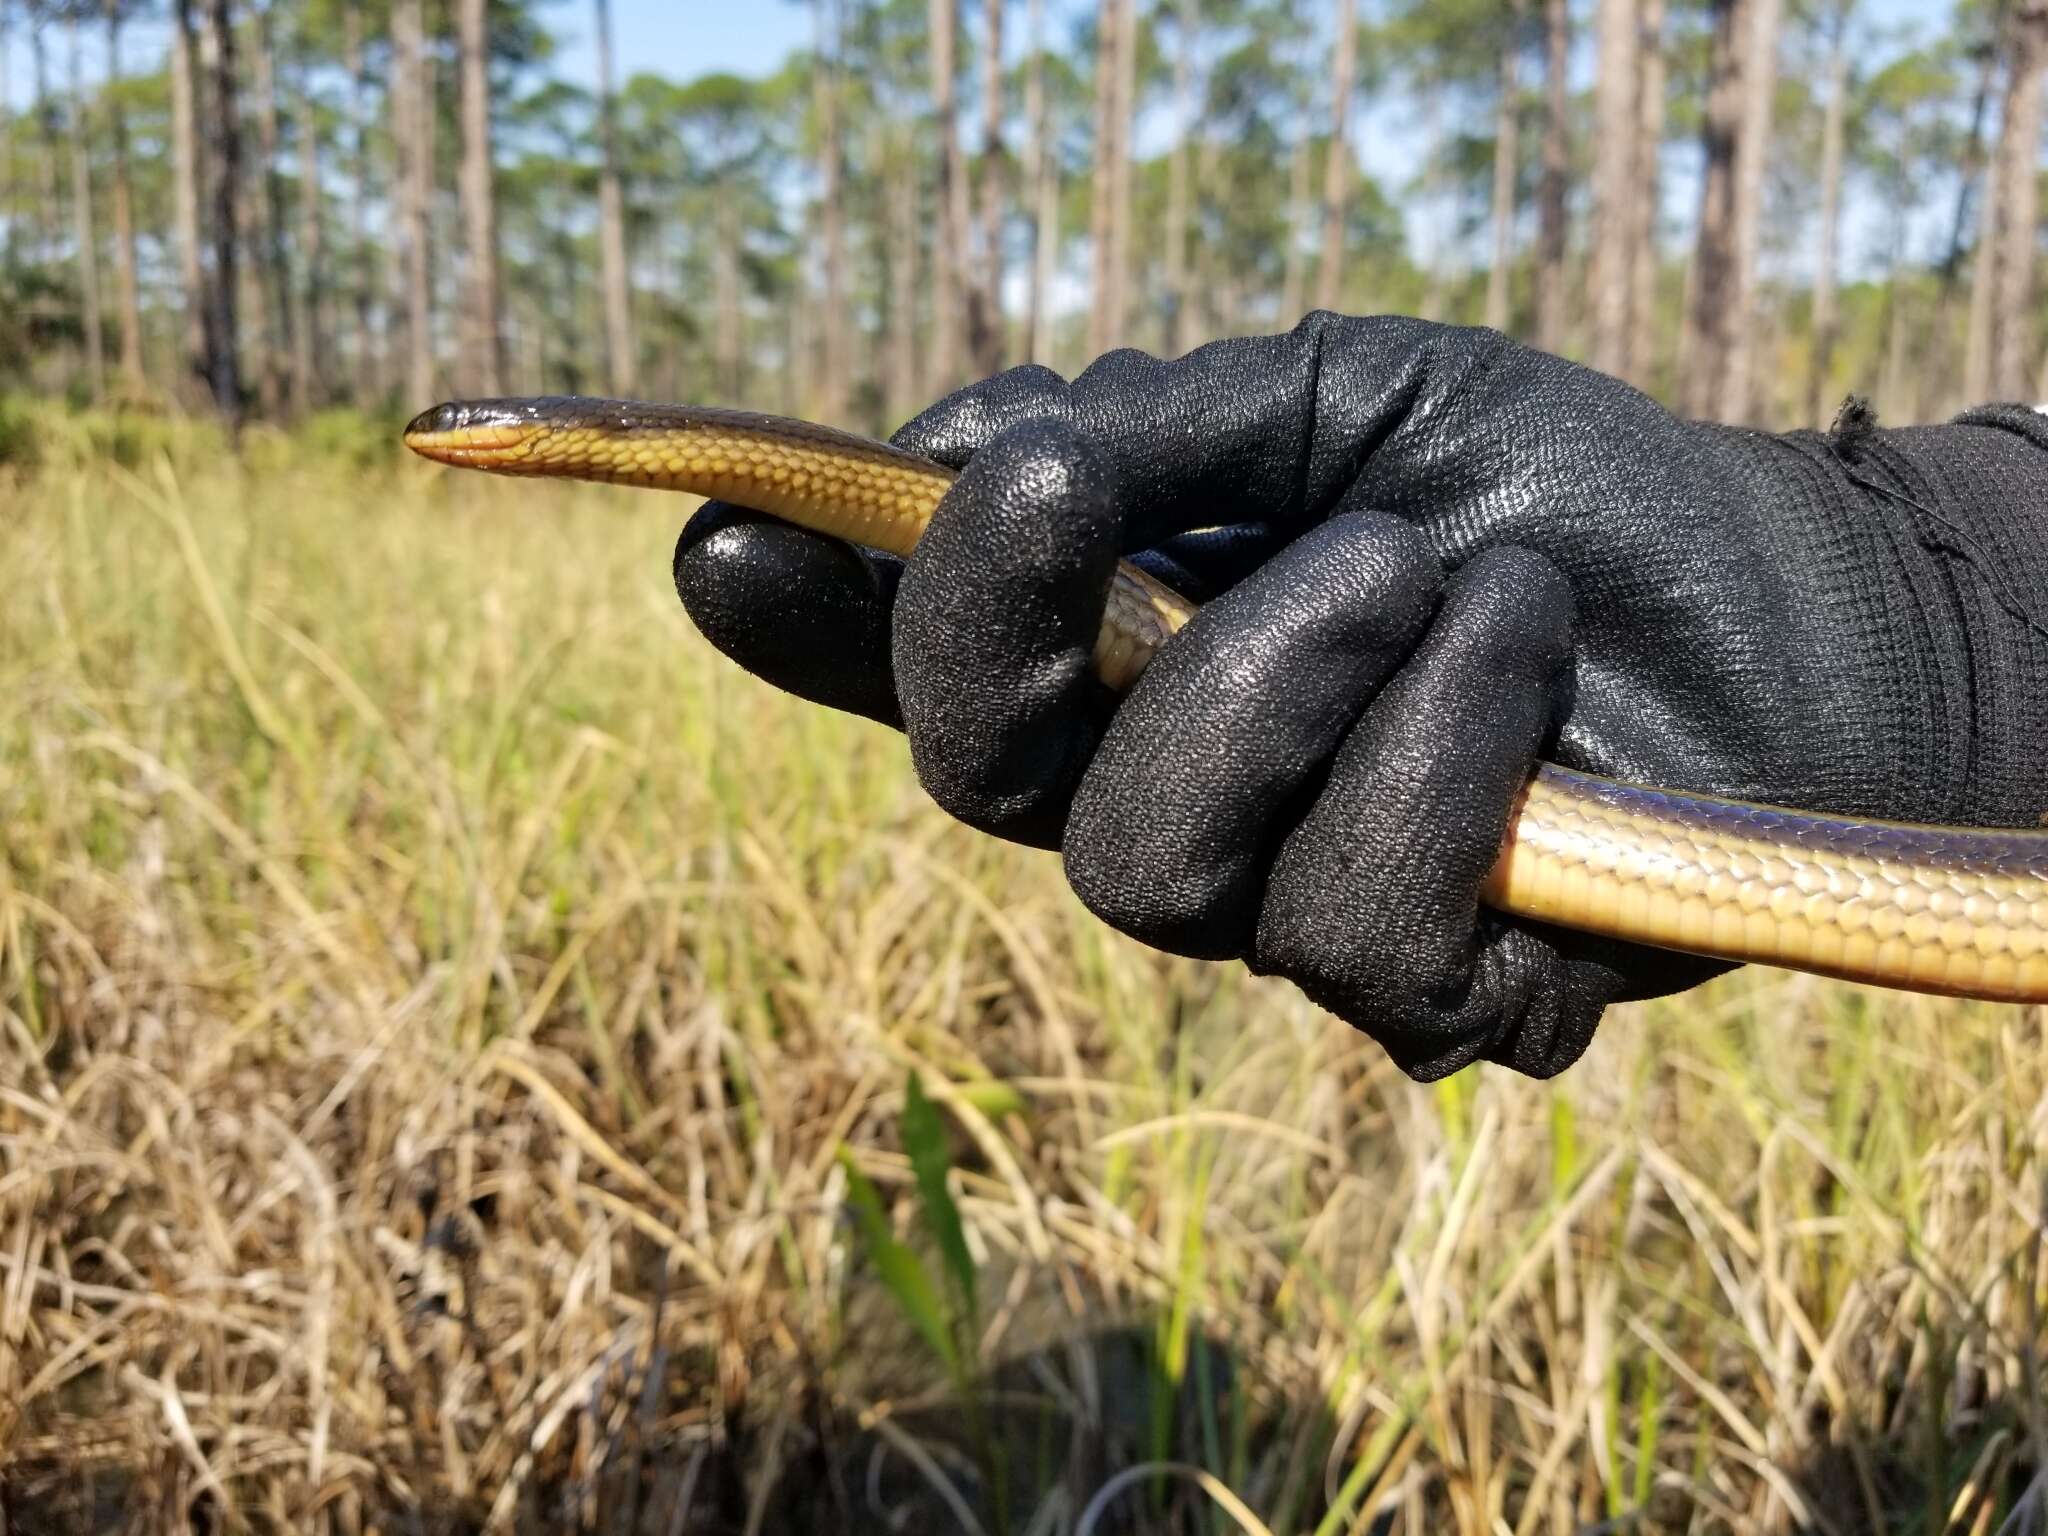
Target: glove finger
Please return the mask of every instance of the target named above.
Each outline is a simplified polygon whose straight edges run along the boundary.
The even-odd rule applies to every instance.
[[[1010,368],[944,396],[899,428],[890,440],[894,446],[956,468],[963,468],[972,455],[1003,432],[1030,421],[1068,421],[1068,383],[1054,371],[1037,363]]]
[[[1161,360],[1129,348],[1105,354],[1069,384],[1042,367],[1016,368],[956,392],[926,410],[896,434],[896,444],[958,466],[1002,431],[1025,420],[1057,419],[1079,428],[1097,443],[1124,497],[1126,550],[1142,548],[1178,531],[1248,521],[1266,521],[1292,533],[1329,515],[1366,465],[1388,442],[1407,443],[1399,430],[1412,414],[1430,415],[1479,370],[1484,357],[1509,344],[1495,334],[1397,317],[1349,318],[1317,312],[1283,335],[1232,338],[1204,345],[1177,359]]]
[[[1193,602],[1205,604],[1237,584],[1285,546],[1292,532],[1267,523],[1242,523],[1196,530],[1170,537],[1151,547],[1131,554],[1128,558]]]
[[[1308,533],[1195,617],[1148,669],[1109,724],[1072,805],[1062,849],[1068,878],[1086,905],[1105,921],[1162,949],[1207,958],[1235,958],[1251,952],[1268,865],[1278,840],[1304,808],[1303,792],[1327,771],[1328,759],[1374,693],[1405,659],[1430,618],[1443,573],[1414,529],[1378,513],[1343,514]]]
[[[691,519],[678,539],[672,568],[677,593],[698,629],[726,656],[776,686],[809,700],[901,728],[890,647],[891,610],[903,562],[724,503],[708,502]]]
[[[1284,842],[1273,865],[1256,938],[1254,968],[1288,975],[1325,1007],[1367,1030],[1413,1075],[1437,1077],[1491,1051],[1539,1074],[1575,1058],[1620,982],[1612,973],[1582,974],[1543,938],[1479,908],[1479,887],[1498,856],[1516,798],[1551,727],[1568,678],[1572,602],[1563,576],[1541,555],[1502,546],[1475,557],[1450,578],[1435,620],[1410,661],[1370,705],[1339,750],[1321,795]],[[1507,1037],[1527,1031],[1526,1047]]]
[[[945,499],[903,572],[892,633],[896,680],[915,766],[928,792],[952,815],[985,831],[1038,846],[1057,846],[1071,796],[1114,700],[1090,667],[1121,537],[1114,482],[1090,443],[1063,424],[1041,420],[1007,430],[975,455]]]

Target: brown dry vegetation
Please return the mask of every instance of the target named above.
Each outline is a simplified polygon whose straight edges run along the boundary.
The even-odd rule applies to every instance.
[[[46,417],[32,423],[44,463],[0,482],[0,1450],[7,1530],[1107,1532],[2023,1531],[2043,1528],[2048,1407],[2039,1378],[2048,1161],[2048,1020],[2042,1011],[1947,1005],[1759,972],[1613,1016],[1588,1059],[1554,1086],[1484,1069],[1421,1088],[1287,987],[1151,953],[1102,931],[1065,892],[1056,863],[950,825],[917,794],[899,739],[789,702],[730,669],[690,633],[665,574],[679,504],[647,495],[457,482],[386,459],[256,438],[239,468],[196,435]],[[911,1073],[939,1107],[951,1169],[945,1195],[920,1192],[902,1134]],[[850,1167],[874,1183],[903,1249],[862,1230]],[[948,1314],[936,1338],[916,1326],[906,1257]],[[957,1211],[976,1305],[937,1238]]]

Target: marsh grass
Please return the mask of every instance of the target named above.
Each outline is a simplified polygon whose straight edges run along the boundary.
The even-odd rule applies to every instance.
[[[34,416],[35,455],[0,479],[0,1452],[9,1530],[1093,1532],[1998,1532],[2045,1528],[2048,1408],[2041,1381],[2048,1074],[2043,1011],[1935,1004],[1762,971],[1612,1016],[1588,1059],[1553,1086],[1482,1068],[1424,1088],[1283,985],[1154,954],[1102,931],[1065,892],[1055,859],[975,837],[921,800],[896,737],[797,705],[739,675],[694,638],[667,584],[678,503],[650,495],[459,480],[381,454],[382,423],[326,422],[321,440],[257,439],[237,465],[200,429]]]

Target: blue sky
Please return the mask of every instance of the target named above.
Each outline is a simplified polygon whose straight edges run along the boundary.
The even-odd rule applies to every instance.
[[[644,68],[681,77],[716,70],[755,75],[772,72],[792,50],[809,46],[812,36],[812,6],[795,0],[613,0],[615,44],[622,74]],[[561,45],[561,73],[588,85],[596,79],[588,0],[557,0],[544,11]],[[1937,35],[1953,11],[1951,0],[1864,0],[1857,10],[1865,25],[1892,34],[1907,30],[1924,39]],[[1048,0],[1048,29],[1055,42],[1071,34],[1072,23],[1094,7],[1093,0]],[[1574,8],[1583,12],[1574,73],[1591,78],[1590,4],[1583,0]],[[1022,8],[1013,2],[1005,40],[1013,56],[1026,46]],[[1369,17],[1384,7],[1380,0],[1360,0],[1361,15]],[[971,20],[980,0],[960,0]]]
[[[679,76],[718,70],[754,76],[772,71],[791,51],[809,44],[812,26],[810,6],[778,0],[612,0],[615,53],[622,72],[643,69]],[[586,0],[548,6],[545,14],[563,46],[562,74],[587,82],[595,82],[595,62],[591,39],[591,8]]]
[[[774,69],[791,50],[808,44],[812,27],[810,6],[797,0],[613,0],[613,26],[621,74],[646,69],[681,77],[718,70],[757,75]],[[589,0],[543,0],[542,16],[561,44],[561,73],[584,83],[595,82]],[[1952,10],[1950,0],[1864,0],[1860,14],[1886,27],[1915,26],[1924,36],[1937,32]],[[142,22],[129,28],[129,49],[136,64],[158,60],[166,43],[163,23]],[[29,79],[29,60],[17,17],[8,73],[8,100],[17,104],[25,98]],[[1063,36],[1071,19],[1092,7],[1090,0],[1052,0],[1048,7],[1054,37]],[[62,30],[49,28],[50,68],[60,82],[66,66]],[[86,29],[84,72],[94,78],[100,69],[97,26]],[[1007,34],[1013,51],[1024,46],[1022,6]],[[1369,17],[1380,6],[1365,0],[1361,11]],[[276,0],[288,15],[292,0]]]
[[[620,58],[626,68],[646,68],[679,75],[717,70],[753,75],[770,71],[793,49],[807,45],[811,35],[811,7],[785,0],[613,0],[614,31]],[[589,5],[582,0],[549,6],[548,17],[564,44],[563,72],[584,80],[594,79],[595,65],[589,37]],[[1866,0],[1859,10],[1881,26],[1915,25],[1930,36],[1951,12],[1950,0]],[[1048,9],[1054,18],[1065,18],[1089,7],[1066,0],[1053,0]],[[1013,49],[1024,44],[1021,6],[1009,29]],[[1361,9],[1368,15],[1377,7],[1367,0]]]

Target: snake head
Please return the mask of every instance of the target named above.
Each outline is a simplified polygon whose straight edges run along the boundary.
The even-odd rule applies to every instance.
[[[564,400],[532,399],[493,399],[445,402],[420,413],[405,427],[401,440],[412,451],[434,462],[460,467],[516,472],[536,441],[559,429]]]

